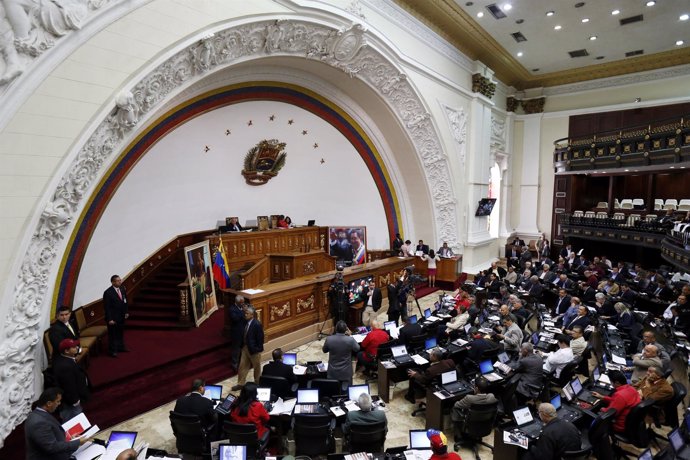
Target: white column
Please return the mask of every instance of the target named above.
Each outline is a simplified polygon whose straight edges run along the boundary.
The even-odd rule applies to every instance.
[[[520,236],[532,239],[538,238],[540,232],[537,225],[538,219],[538,202],[539,184],[541,123],[542,113],[520,117],[524,123],[524,130],[522,152],[522,166],[521,183],[519,192],[520,206],[520,221],[516,229]]]

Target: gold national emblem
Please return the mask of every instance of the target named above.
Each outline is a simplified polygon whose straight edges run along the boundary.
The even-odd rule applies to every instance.
[[[249,150],[244,159],[244,168],[241,173],[245,178],[247,184],[255,186],[262,185],[269,181],[271,178],[275,177],[285,164],[287,153],[284,151],[286,144],[275,139],[269,140],[262,140],[254,147]]]

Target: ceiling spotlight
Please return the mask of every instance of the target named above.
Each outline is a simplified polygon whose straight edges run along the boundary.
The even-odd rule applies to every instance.
[[[637,103],[641,102],[643,100],[639,97],[638,97],[634,99],[634,102]]]
[[[524,23],[524,19],[518,19],[514,22],[516,22],[516,24],[520,24]]]
[[[478,18],[482,18],[484,15],[484,13],[480,11],[480,12],[477,13],[477,16]]]
[[[474,3],[471,1],[467,1],[465,5],[468,7],[473,6]]]
[[[597,39],[597,36],[590,36],[589,39],[591,41],[593,41]]]
[[[583,23],[587,23],[591,20],[588,18],[584,18],[580,21]]]
[[[562,26],[560,25],[556,25],[555,27],[554,25],[554,30],[561,30]]]
[[[517,57],[521,57],[523,56],[523,52],[518,52],[517,55]]]
[[[602,60],[606,57],[604,56],[598,56],[594,59],[598,60]]]
[[[682,40],[678,40],[675,42],[676,46],[682,46],[684,43],[684,41]]]
[[[679,16],[679,20],[684,21],[688,20],[690,17],[690,15],[686,14],[681,14],[683,15]]]
[[[652,0],[650,0],[646,2],[646,6],[650,7],[655,5],[656,3],[656,1]]]
[[[509,3],[507,3],[503,5],[502,9],[505,11],[510,11],[512,9],[512,5]]]
[[[547,17],[553,16],[556,13],[553,11],[547,11],[546,14]]]
[[[616,9],[611,12],[612,15],[616,15],[620,14],[620,10]]]

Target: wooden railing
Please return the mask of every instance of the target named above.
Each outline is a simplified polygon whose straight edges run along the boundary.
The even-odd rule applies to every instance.
[[[239,275],[240,281],[240,289],[245,289],[256,288],[270,281],[270,274],[269,257],[265,257],[256,263],[249,269]]]

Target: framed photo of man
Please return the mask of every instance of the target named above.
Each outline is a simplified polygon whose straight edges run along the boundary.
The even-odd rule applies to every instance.
[[[211,256],[209,240],[189,246],[185,247],[185,258],[191,295],[191,309],[193,312],[194,321],[197,327],[218,308],[216,299],[215,288],[213,280]]]
[[[355,226],[351,227],[329,227],[329,254],[347,266],[362,264],[366,262],[366,227],[362,226]]]
[[[257,216],[257,222],[258,230],[261,231],[268,230],[269,228],[269,220],[268,216]]]

